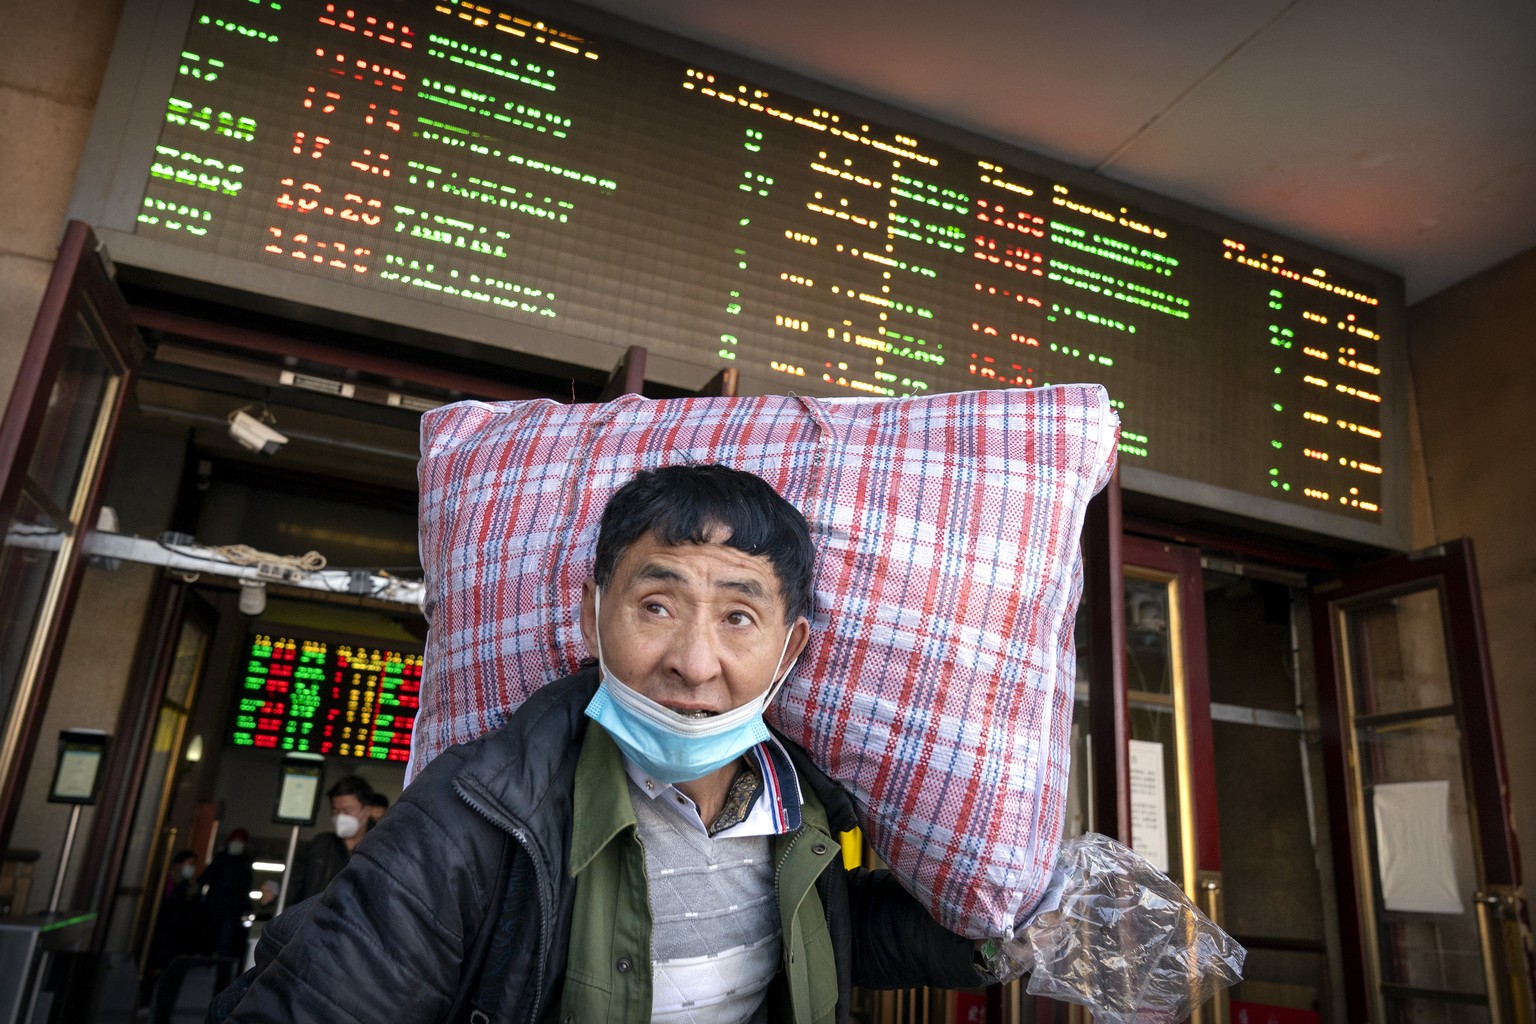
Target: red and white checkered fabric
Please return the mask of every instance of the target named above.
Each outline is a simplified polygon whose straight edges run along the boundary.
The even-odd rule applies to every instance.
[[[495,727],[538,686],[574,671],[587,653],[579,632],[580,589],[591,568],[599,517],[610,495],[638,470],[669,464],[718,461],[762,476],[807,516],[817,548],[816,603],[809,646],[768,717],[854,795],[872,844],[942,925],[973,938],[1004,934],[1039,900],[1056,857],[1063,820],[1074,676],[1073,623],[1081,587],[1079,540],[1085,506],[1113,471],[1118,419],[1099,386],[1058,386],[879,400],[822,400],[792,397],[651,400],[630,396],[603,405],[562,405],[554,402],[458,403],[423,417],[420,533],[430,627],[410,776],[446,747]]]

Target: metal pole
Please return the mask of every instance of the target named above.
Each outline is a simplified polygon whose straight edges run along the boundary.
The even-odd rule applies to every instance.
[[[50,915],[57,913],[81,813],[82,805],[77,803],[72,805],[69,821],[57,869],[49,904],[46,913]]]
[[[1507,1019],[1504,980],[1507,970],[1499,940],[1500,925],[1496,918],[1499,901],[1498,896],[1479,891],[1474,896],[1474,905],[1481,946],[1490,1024],[1505,1024]]]
[[[278,896],[274,917],[281,914],[285,908],[290,881],[294,871],[297,845],[300,831],[300,826],[296,824],[292,826],[283,875]]]

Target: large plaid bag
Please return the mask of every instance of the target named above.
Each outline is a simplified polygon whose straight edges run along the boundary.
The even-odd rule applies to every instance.
[[[1100,386],[1057,386],[878,400],[783,397],[650,400],[632,396],[601,405],[562,405],[548,400],[448,405],[423,416],[420,534],[430,625],[410,777],[447,746],[493,729],[538,686],[572,672],[587,654],[579,632],[580,587],[591,570],[599,517],[610,495],[638,470],[668,464],[719,461],[760,475],[807,515],[817,547],[816,605],[809,645],[768,717],[854,795],[868,837],[904,883],[947,929],[976,938],[1004,934],[1039,901],[1052,870],[1062,830],[1074,677],[1073,621],[1082,585],[1078,540],[1086,504],[1112,473],[1118,421]]]

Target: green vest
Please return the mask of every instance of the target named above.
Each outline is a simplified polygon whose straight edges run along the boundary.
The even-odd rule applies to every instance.
[[[570,869],[576,884],[567,966],[559,1020],[584,1024],[642,1024],[649,1021],[652,1003],[648,884],[619,748],[598,725],[589,727],[578,763],[575,782]],[[803,789],[802,826],[798,831],[772,838],[776,885],[783,940],[781,967],[788,984],[789,1001],[796,1024],[817,1024],[834,1021],[839,993],[833,947],[815,880],[840,854],[839,844],[831,837],[825,810],[812,792]]]

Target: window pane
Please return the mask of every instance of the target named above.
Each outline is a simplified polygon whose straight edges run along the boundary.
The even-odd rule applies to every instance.
[[[1213,725],[1215,766],[1221,834],[1225,924],[1229,931],[1280,945],[1314,943],[1321,950],[1324,937],[1322,890],[1311,838],[1300,736],[1292,731],[1216,721]],[[1299,984],[1316,984],[1316,978],[1265,977],[1252,962],[1244,977]]]
[[[1074,640],[1076,651],[1073,715],[1071,729],[1071,751],[1063,839],[1097,830],[1093,817],[1093,804],[1090,780],[1091,747],[1089,742],[1090,724],[1089,646],[1091,639],[1088,595],[1086,591],[1078,608],[1074,628]]]
[[[129,935],[130,928],[147,929],[154,905],[164,894],[169,880],[158,875],[165,863],[167,835],[157,832],[157,824],[162,820],[173,779],[173,761],[187,715],[175,706],[161,705],[134,810],[129,839],[123,859],[109,948],[121,950],[146,940],[148,935]],[[191,836],[180,836],[176,845],[185,846]]]
[[[29,467],[29,476],[61,512],[68,515],[113,372],[96,340],[95,321],[90,311],[83,309],[76,319],[63,355],[63,362],[48,400],[41,430]]]
[[[1180,738],[1175,709],[1176,665],[1169,580],[1140,577],[1128,568],[1125,575],[1125,651],[1131,769],[1132,847],[1177,882],[1184,882],[1181,820],[1182,811],[1178,754]]]
[[[1468,814],[1461,756],[1462,735],[1453,715],[1442,715],[1393,725],[1359,728],[1362,781],[1367,787],[1383,783],[1414,782],[1428,780],[1447,780],[1450,784],[1453,815],[1460,814],[1464,823]]]
[[[1362,779],[1369,795],[1377,788],[1401,782],[1445,782],[1448,834],[1427,819],[1421,838],[1424,849],[1448,850],[1452,890],[1463,909],[1460,913],[1424,913],[1378,908],[1383,980],[1419,987],[1470,993],[1485,991],[1480,940],[1472,898],[1477,886],[1471,821],[1461,761],[1461,736],[1454,718],[1447,715],[1384,728],[1364,728],[1359,731]],[[1380,874],[1380,836],[1372,855]]]
[[[1350,611],[1355,674],[1357,679],[1356,714],[1370,715],[1446,706],[1453,700],[1438,589],[1425,589]]]
[[[1172,649],[1170,643],[1170,620],[1168,584],[1163,581],[1138,578],[1126,573],[1125,583],[1126,686],[1133,693],[1147,693],[1172,696],[1174,690]]]
[[[189,621],[182,628],[167,681],[164,698],[166,702],[186,707],[191,703],[189,699],[202,668],[204,654],[209,637],[205,628],[194,622]]]
[[[58,557],[60,534],[59,525],[28,495],[23,492],[0,553],[0,651],[0,718],[7,716],[44,597]]]
[[[1392,1020],[1401,1024],[1488,1024],[1490,1016],[1486,1006],[1456,1002],[1444,1002],[1432,999],[1389,996],[1387,1003]]]

